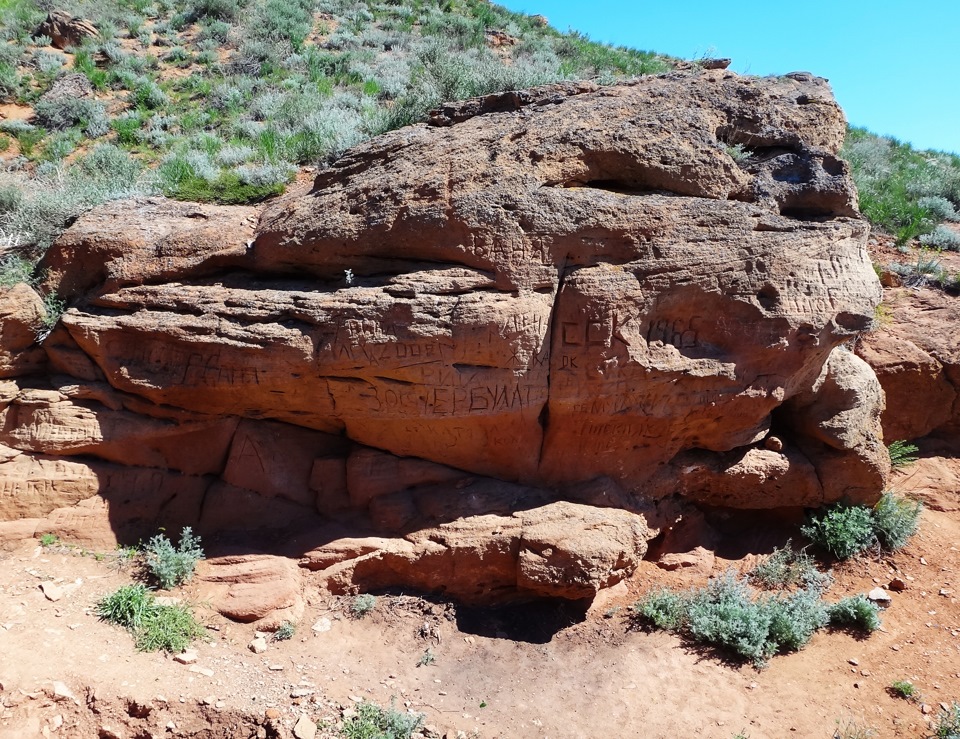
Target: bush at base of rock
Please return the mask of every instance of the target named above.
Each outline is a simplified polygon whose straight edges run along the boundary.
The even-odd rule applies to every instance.
[[[745,580],[729,569],[723,576],[712,579],[706,587],[685,593],[662,589],[650,593],[633,606],[635,618],[655,628],[682,633],[695,642],[712,645],[761,666],[772,656],[781,652],[798,650],[807,644],[815,632],[828,624],[856,626],[870,632],[878,627],[877,608],[862,596],[846,599],[831,605],[823,602],[819,589],[809,587],[786,595],[766,596],[758,595]]]
[[[837,559],[848,559],[875,545],[887,551],[894,551],[903,547],[916,530],[922,505],[919,501],[910,501],[886,492],[872,509],[862,506],[834,505],[812,516],[809,524],[801,527],[802,534]]]

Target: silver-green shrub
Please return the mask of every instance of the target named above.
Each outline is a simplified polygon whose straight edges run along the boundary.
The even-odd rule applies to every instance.
[[[176,548],[165,535],[160,534],[150,539],[144,549],[145,563],[148,571],[163,589],[171,589],[189,580],[193,574],[197,563],[205,555],[200,545],[200,537],[194,536],[191,527],[185,527],[182,531],[179,544]]]

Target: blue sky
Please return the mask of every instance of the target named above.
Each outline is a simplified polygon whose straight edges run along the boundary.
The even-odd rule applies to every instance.
[[[496,0],[513,11],[545,15],[558,30],[576,29],[596,40],[664,53],[688,59],[706,55],[733,58],[732,68],[735,72],[763,75],[803,70],[828,78],[851,123],[880,134],[891,135],[920,147],[960,153],[960,0],[916,0],[912,2],[825,0],[720,2],[716,0],[656,0]]]

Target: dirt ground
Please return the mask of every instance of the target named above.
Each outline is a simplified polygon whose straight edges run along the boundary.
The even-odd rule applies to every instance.
[[[865,557],[838,567],[827,601],[885,585],[897,574],[907,585],[883,614],[883,629],[861,640],[845,632],[822,632],[801,652],[774,657],[765,669],[730,663],[711,650],[699,650],[671,635],[638,630],[629,615],[630,604],[653,585],[695,586],[705,583],[711,569],[703,566],[668,573],[647,561],[631,580],[602,595],[587,612],[553,602],[484,611],[405,595],[382,595],[368,617],[350,618],[350,600],[307,591],[307,611],[292,640],[274,642],[259,656],[248,649],[255,628],[228,621],[196,602],[209,639],[196,643],[197,661],[187,666],[162,653],[138,653],[126,631],[97,620],[92,607],[100,597],[131,581],[132,573],[73,550],[31,543],[0,556],[0,739],[33,737],[288,736],[301,714],[332,727],[360,698],[423,713],[434,736],[523,737],[830,737],[837,728],[872,728],[878,737],[926,737],[941,705],[960,698],[960,496],[953,484],[960,475],[959,463],[931,456],[897,476],[900,489],[928,497],[920,531],[906,549],[893,555]],[[922,695],[916,702],[894,697],[888,689],[894,680],[911,680]],[[734,560],[715,559],[711,572],[750,567],[756,555]],[[39,585],[58,585],[60,599],[51,602]],[[329,631],[311,628],[327,618]],[[190,585],[179,596],[191,599]]]

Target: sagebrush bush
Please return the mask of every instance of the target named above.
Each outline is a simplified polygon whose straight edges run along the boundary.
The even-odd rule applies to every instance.
[[[376,704],[366,701],[362,701],[355,706],[355,712],[344,720],[341,730],[341,736],[345,739],[409,739],[421,726],[425,718],[424,714],[414,714],[401,712],[393,707],[383,708]]]
[[[847,559],[867,549],[877,541],[870,509],[863,506],[851,506],[836,504],[819,513],[813,515],[809,523],[801,527],[801,532],[813,542],[838,559]]]
[[[814,633],[829,622],[828,606],[822,602],[820,589],[810,587],[790,593],[772,596],[759,594],[731,570],[723,575],[712,579],[706,587],[686,593],[663,589],[653,591],[633,605],[633,613],[640,621],[656,628],[680,632],[697,642],[715,646],[760,665],[778,652],[800,649],[808,643]]]
[[[834,504],[823,511],[812,515],[809,524],[801,527],[801,532],[814,543],[838,559],[847,559],[875,545],[889,552],[902,548],[916,531],[922,504],[895,496],[886,491],[873,509],[863,506],[850,506],[842,504]]]
[[[831,576],[818,570],[814,561],[805,551],[793,549],[789,540],[784,547],[775,549],[770,555],[757,564],[748,575],[754,583],[769,589],[787,588],[796,585],[824,590],[832,581]]]
[[[934,727],[934,736],[938,739],[960,739],[960,704],[955,701],[948,706],[941,708],[937,716],[936,723]]]
[[[678,631],[686,625],[686,615],[688,604],[688,600],[685,594],[667,588],[651,591],[633,606],[634,615],[644,621],[659,629],[673,631]]]
[[[936,196],[927,196],[919,198],[918,204],[929,212],[932,218],[939,221],[956,221],[960,218],[954,205],[951,201],[944,197],[938,195]]]
[[[960,251],[960,234],[953,230],[943,225],[938,225],[930,233],[921,235],[919,239],[920,243],[929,247],[951,251]]]
[[[371,594],[360,594],[353,598],[350,605],[350,613],[356,618],[361,618],[367,615],[375,609],[377,601],[376,597]]]
[[[38,100],[34,107],[37,120],[42,127],[56,131],[65,130],[75,126],[81,128],[88,137],[96,138],[105,134],[109,128],[104,105],[98,101],[85,98],[63,97],[47,100]]]
[[[161,534],[153,537],[144,548],[145,562],[148,571],[163,589],[171,589],[189,580],[193,575],[196,565],[204,556],[199,537],[194,536],[191,527],[186,527],[182,530],[179,545],[175,547],[166,536]]]
[[[887,491],[874,507],[872,514],[876,536],[881,546],[886,550],[895,551],[905,546],[910,538],[917,530],[919,523],[919,517],[923,507],[921,502],[895,496]]]
[[[829,623],[835,626],[848,626],[857,628],[867,632],[875,631],[880,625],[878,606],[870,601],[862,594],[845,598],[827,607]]]

